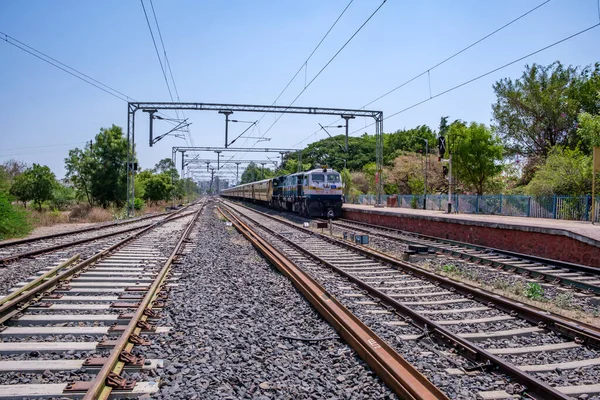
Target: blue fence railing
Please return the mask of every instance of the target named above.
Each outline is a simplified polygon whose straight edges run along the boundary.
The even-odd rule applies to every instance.
[[[578,196],[533,196],[511,195],[453,195],[453,210],[462,213],[528,217],[587,221],[591,219],[592,195]],[[442,195],[413,195],[382,195],[382,202],[392,207],[423,209],[424,203],[427,210],[447,210],[448,195]],[[377,198],[372,193],[355,197],[351,203],[357,204],[375,205]],[[600,196],[596,198],[594,218],[596,222],[600,222]]]

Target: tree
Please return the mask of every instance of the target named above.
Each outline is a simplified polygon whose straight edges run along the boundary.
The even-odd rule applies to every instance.
[[[93,146],[88,145],[83,149],[76,148],[69,152],[69,157],[65,159],[67,178],[71,181],[81,197],[85,197],[90,204],[99,204],[106,208],[111,202],[119,206],[124,204],[126,196],[126,181],[127,141],[120,127],[113,125],[110,129],[102,128],[95,138]]]
[[[89,147],[82,149],[76,148],[69,151],[69,156],[65,159],[66,179],[70,181],[76,191],[78,199],[85,198],[90,205],[93,205],[93,200],[91,192],[92,181],[91,183],[93,168],[94,170],[95,162]]]
[[[407,152],[425,154],[426,148],[424,138],[428,141],[429,152],[435,151],[437,143],[437,137],[434,131],[426,125],[420,125],[415,128],[409,129],[399,130],[391,134],[386,134],[384,141],[384,159],[386,163],[391,165],[396,157]]]
[[[493,87],[498,99],[493,106],[493,113],[498,133],[505,142],[510,154],[519,154],[527,157],[538,156],[543,160],[551,148],[557,145],[575,148],[581,139],[577,132],[577,116],[580,111],[596,114],[600,106],[595,99],[596,94],[600,88],[600,64],[583,68],[569,66],[565,68],[559,61],[545,67],[535,64],[526,67],[520,79],[514,80],[506,78],[495,83]]]
[[[164,173],[162,174],[154,174],[147,180],[145,184],[145,188],[144,199],[154,203],[165,200],[169,200],[172,188],[171,183],[171,179],[169,175]]]
[[[55,175],[51,171],[49,167],[40,165],[34,163],[32,167],[28,169],[20,175],[16,177],[10,192],[24,203],[31,200],[38,206],[38,210],[41,210],[42,202],[52,199],[53,191],[56,185]]]
[[[594,115],[587,113],[580,113],[578,117],[578,133],[581,137],[583,143],[586,147],[591,149],[593,147],[600,146],[600,114]]]
[[[248,183],[274,177],[275,175],[274,171],[268,168],[264,168],[260,166],[253,162],[248,164],[241,177],[241,183]]]
[[[341,179],[344,186],[343,189],[343,194],[347,199],[350,195],[352,191],[352,176],[349,170],[344,168],[341,172]]]
[[[535,196],[552,195],[556,194],[561,195],[583,195],[591,192],[592,177],[591,156],[584,154],[581,150],[577,149],[572,150],[561,146],[555,146],[549,153],[544,164],[540,166],[529,183],[526,188],[527,193]]]
[[[502,169],[500,162],[503,156],[503,147],[499,138],[487,127],[483,124],[473,122],[468,126],[459,122],[451,124],[448,134],[452,141],[451,145],[453,150],[453,172],[455,172],[458,179],[468,186],[472,186],[476,193],[479,195],[483,194],[487,183],[494,177],[501,173]]]
[[[397,157],[393,162],[393,166],[387,170],[385,183],[388,185],[395,185],[397,194],[422,194],[424,190],[424,157],[420,154],[408,152]],[[435,159],[430,157],[428,169],[428,182],[427,193],[440,193],[447,192],[448,181],[444,178],[442,171],[442,165]]]
[[[27,163],[13,159],[4,162],[0,167],[0,176],[9,181],[9,187],[13,183],[15,178],[24,172],[28,167]]]

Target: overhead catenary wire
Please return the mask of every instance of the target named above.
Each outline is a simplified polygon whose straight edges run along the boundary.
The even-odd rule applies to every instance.
[[[171,102],[174,102],[173,94],[167,76],[166,70],[162,60],[160,54],[158,47],[145,5],[143,0],[140,0],[152,41],[158,60],[161,70],[169,95]],[[153,14],[157,25],[157,29],[159,33],[162,46],[163,46],[163,52],[166,57],[166,50],[164,47],[164,43],[162,40],[162,36],[159,29],[156,14]],[[180,119],[179,113],[178,109],[174,111],[178,119]],[[185,137],[186,144],[190,147],[187,137]],[[153,12],[155,11],[151,2]]]
[[[300,72],[304,69],[305,73],[305,81],[304,85],[306,88],[306,79],[307,67],[308,63],[312,57],[334,28],[353,2],[355,0],[350,0],[349,2],[342,11],[312,51],[300,66],[296,72],[281,91],[271,105],[275,105],[280,98],[283,94],[289,87],[296,78]],[[259,124],[268,113],[263,113],[258,121]],[[242,144],[243,147],[247,141],[246,139]]]
[[[166,66],[169,73],[177,101],[181,102],[179,94],[175,80],[173,74],[170,62],[167,53],[166,47],[163,39],[162,34],[153,3],[153,0],[149,0],[150,2],[151,8],[156,26],[161,45],[163,50],[165,67]],[[195,146],[193,139],[189,130],[189,127],[185,127],[185,132],[188,136],[192,145]],[[181,110],[182,118],[185,119],[185,114],[183,110]],[[179,116],[177,110],[176,112],[179,119]]]
[[[430,72],[435,69],[453,59],[467,50],[486,40],[520,20],[526,16],[532,13],[550,2],[552,0],[547,0],[521,14],[507,23],[496,29],[470,44],[457,51],[436,64],[430,67],[399,85],[360,107],[361,110],[389,95],[426,74],[430,75]],[[295,147],[311,137],[319,133],[320,128],[294,145],[291,147]],[[329,124],[334,124],[341,120],[340,118]]]
[[[350,37],[338,50],[329,60],[310,81],[306,85],[294,99],[287,107],[292,107],[299,98],[312,84],[324,71],[343,50],[353,39],[367,24],[377,13],[383,6],[388,0],[383,0],[382,2],[370,15]],[[271,125],[263,134],[263,136],[267,134],[279,120],[284,114],[282,112]]]
[[[323,72],[343,50],[353,39],[367,24],[383,6],[388,0],[383,0],[381,3],[369,16],[350,37],[338,50],[319,71],[304,87],[301,91],[287,107],[291,107],[299,98],[312,84]],[[263,138],[274,126],[281,118],[285,114],[281,113],[263,134],[259,138]],[[254,147],[259,141],[257,141],[250,147]],[[243,153],[242,156],[243,156],[247,153]]]
[[[50,56],[39,50],[32,47],[5,33],[0,30],[0,38],[6,42],[33,56],[70,75],[124,102],[137,101],[136,99],[113,88],[66,64]],[[172,125],[176,122],[166,120]],[[164,113],[158,113],[164,115]]]
[[[534,55],[544,51],[569,40],[600,26],[600,22],[589,27],[579,31],[571,35],[537,50],[520,57],[514,60],[477,76],[452,87],[425,99],[384,117],[384,120],[391,118],[427,102],[444,95],[476,81],[514,64]],[[352,135],[363,130],[362,128],[349,133]],[[374,123],[370,123],[365,128],[374,125]]]

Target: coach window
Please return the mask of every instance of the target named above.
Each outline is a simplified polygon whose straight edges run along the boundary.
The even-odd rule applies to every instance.
[[[325,178],[323,174],[312,174],[311,177],[313,178],[311,178],[313,182],[324,182],[324,180]]]
[[[328,178],[328,182],[340,182],[340,176],[337,174],[330,174],[326,177]]]

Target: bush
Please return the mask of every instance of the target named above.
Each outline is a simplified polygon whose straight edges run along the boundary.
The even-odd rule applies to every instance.
[[[134,201],[133,206],[134,204],[134,209],[139,211],[143,209],[145,206],[145,202],[140,198],[135,198]]]
[[[15,208],[10,202],[7,196],[0,191],[0,240],[7,239],[7,238],[23,236],[29,233],[32,228],[27,220],[25,211]]]
[[[74,203],[75,199],[75,192],[73,188],[68,187],[60,185],[57,185],[53,191],[52,199],[50,202],[50,206],[54,209],[62,211],[66,210]]]
[[[83,204],[78,204],[72,208],[72,209],[69,215],[69,220],[78,220],[86,218],[88,214],[91,210],[92,208],[89,204],[85,203],[81,203]]]

